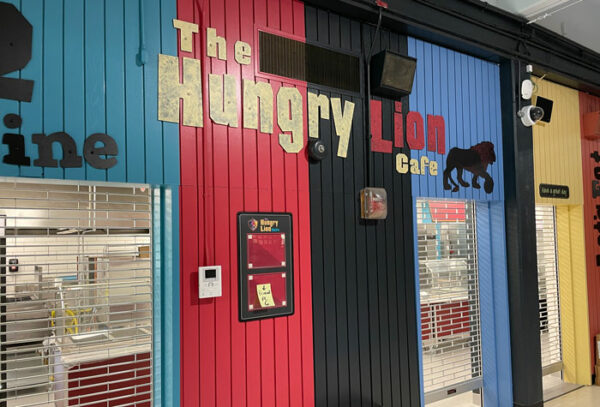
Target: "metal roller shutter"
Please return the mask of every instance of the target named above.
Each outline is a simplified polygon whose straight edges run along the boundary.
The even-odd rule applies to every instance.
[[[539,301],[539,313],[541,346],[542,366],[544,374],[547,374],[562,370],[562,362],[561,339],[559,290],[555,225],[555,211],[553,206],[545,206],[537,205],[536,210],[536,224],[537,258]]]
[[[0,216],[4,227],[0,228],[0,297],[1,301],[0,342],[0,406],[100,406],[127,405],[148,406],[152,404],[152,219],[152,191],[147,185],[97,184],[0,178]]]
[[[482,387],[482,374],[478,271],[474,206],[472,202],[443,200],[417,199],[417,209],[418,251],[423,359],[423,377],[426,402],[433,402],[451,395],[476,389]]]

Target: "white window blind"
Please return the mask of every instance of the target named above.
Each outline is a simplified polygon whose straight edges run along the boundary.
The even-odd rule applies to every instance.
[[[557,260],[557,252],[555,226],[555,212],[553,206],[536,205],[536,212],[537,269],[538,273],[539,308],[540,334],[541,345],[542,365],[546,373],[562,370],[562,364],[560,314],[559,287]]]
[[[422,346],[423,350],[423,377],[426,402],[432,402],[457,393],[473,390],[482,386],[481,336],[480,331],[479,298],[479,290],[474,206],[472,202],[443,200],[417,199],[417,235],[420,293]]]
[[[0,331],[0,406],[100,406],[127,405],[150,406],[152,402],[152,199],[151,190],[147,185],[96,184],[0,178],[0,217],[4,226],[0,231],[1,280],[0,285],[1,312]]]

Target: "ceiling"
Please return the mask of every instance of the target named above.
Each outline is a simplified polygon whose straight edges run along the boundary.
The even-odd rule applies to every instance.
[[[526,18],[531,22],[538,24],[599,53],[600,53],[600,26],[597,22],[600,15],[600,0],[480,0]]]

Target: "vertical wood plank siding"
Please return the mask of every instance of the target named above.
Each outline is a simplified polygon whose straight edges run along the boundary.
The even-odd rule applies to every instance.
[[[425,155],[431,160],[437,160],[439,165],[439,175],[435,177],[426,175],[412,175],[412,189],[414,197],[426,197],[471,199],[481,201],[504,200],[502,135],[500,108],[500,82],[498,65],[410,37],[408,37],[408,54],[418,60],[410,102],[411,110],[418,111],[425,121],[428,115],[443,115],[446,126],[446,155],[425,150],[412,151],[412,159]],[[480,179],[481,188],[461,187],[458,192],[444,190],[442,173],[446,166],[446,159],[450,150],[455,147],[467,149],[483,141],[491,141],[495,146],[496,162],[490,165],[487,170],[495,182],[492,194],[487,194]],[[470,172],[466,172],[465,181],[471,184]]]
[[[0,100],[0,118],[9,113],[20,114],[24,122],[18,133],[25,135],[26,151],[32,162],[37,158],[37,146],[31,142],[31,134],[38,133],[66,132],[76,141],[79,155],[83,155],[84,139],[95,133],[106,133],[116,140],[119,150],[117,165],[107,170],[97,170],[84,162],[81,168],[44,168],[32,166],[17,166],[0,163],[0,176],[16,176],[179,185],[179,142],[177,125],[157,121],[157,53],[176,55],[176,33],[173,29],[163,30],[163,25],[172,23],[176,10],[175,0],[145,0],[144,15],[140,16],[138,1],[109,0],[8,0],[20,10],[33,26],[33,52],[31,61],[24,69],[7,76],[34,80],[34,91],[31,103]],[[140,45],[140,17],[145,25],[144,35],[148,58],[147,64],[141,66],[135,63]],[[53,143],[54,157],[61,157],[62,152],[58,143]],[[0,155],[8,154],[7,145],[0,143]],[[0,120],[0,134],[10,132]]]
[[[600,98],[580,92],[579,97],[582,132],[581,146],[582,150],[583,194],[584,210],[585,246],[587,269],[587,281],[589,316],[589,340],[591,352],[589,369],[590,373],[594,374],[595,355],[594,336],[600,333],[600,291],[600,268],[597,264],[597,255],[600,255],[600,247],[598,243],[598,231],[593,227],[598,221],[596,205],[600,205],[600,199],[592,196],[592,182],[596,180],[594,172],[595,167],[600,166],[591,156],[597,150],[600,154],[600,141],[583,138],[583,114],[591,112],[600,111]]]
[[[332,121],[320,120],[320,139],[328,146],[330,153],[323,161],[310,164],[311,223],[313,291],[315,384],[316,406],[419,406],[419,368],[418,361],[412,224],[413,216],[410,179],[395,172],[395,154],[373,153],[374,184],[367,186],[366,155],[363,101],[359,95],[309,84],[309,91],[356,102],[348,156],[345,160],[336,156],[339,141]],[[369,48],[374,31],[373,27],[316,8],[306,7],[306,42],[358,55]],[[385,221],[365,221],[360,219],[359,192],[364,186],[385,187],[388,194],[388,215]],[[383,48],[405,54],[407,50],[406,37],[381,31],[374,45],[374,53]],[[384,139],[393,140],[393,100],[382,100]]]
[[[423,150],[411,150],[411,158],[418,159],[423,156],[438,162],[438,176],[416,174],[411,175],[413,198],[422,197],[474,200],[476,205],[477,247],[479,286],[481,343],[484,403],[488,406],[502,406],[512,404],[508,291],[505,242],[504,201],[504,175],[500,99],[500,74],[499,65],[410,37],[408,41],[408,54],[418,60],[412,92],[409,97],[411,110],[419,112],[427,127],[428,115],[442,115],[445,122],[446,149],[445,154],[429,151],[426,146]],[[492,193],[486,193],[482,179],[478,180],[482,188],[472,188],[472,174],[465,170],[464,179],[469,185],[454,192],[443,188],[443,175],[451,148],[468,149],[484,141],[492,142],[497,160],[486,168],[495,183]],[[417,266],[415,272],[417,279],[420,271]],[[456,179],[457,174],[455,170],[451,176]]]
[[[249,129],[226,127],[212,123],[209,117],[208,88],[208,73],[233,75],[236,79],[237,95],[242,95],[242,79],[271,82],[275,96],[280,86],[294,86],[283,78],[277,79],[261,76],[254,63],[258,56],[257,29],[264,28],[286,35],[304,38],[304,4],[295,0],[179,0],[178,5],[178,19],[199,24],[199,34],[194,36],[194,46],[192,54],[179,50],[179,56],[201,59],[204,87],[204,128],[181,127],[182,237],[181,305],[182,311],[182,406],[207,407],[265,407],[286,406],[309,407],[314,405],[310,230],[308,163],[306,153],[286,154],[281,147],[277,135],[281,132],[275,121],[272,135]],[[293,217],[295,313],[291,316],[241,323],[238,319],[238,263],[236,214],[241,211],[290,212]],[[198,266],[221,264],[223,290],[221,298],[198,300]],[[210,26],[227,41],[227,61],[206,57],[206,30]],[[252,64],[240,65],[234,60],[234,45],[239,39],[252,46]],[[306,102],[306,85],[295,83]],[[242,121],[242,106],[238,97],[238,115]],[[307,140],[305,123],[304,140]]]
[[[554,101],[551,119],[550,123],[541,122],[533,126],[534,167],[536,203],[543,204],[567,205],[566,204],[578,205],[582,204],[581,131],[579,113],[579,92],[575,90],[533,77],[537,85],[536,97],[540,96]],[[542,198],[539,194],[539,187],[541,183],[569,186],[570,194],[569,199],[562,199]]]
[[[584,235],[584,214],[582,205],[561,205],[556,207],[556,231],[559,277],[560,300],[561,332],[564,373],[564,378],[567,382],[585,385],[591,385],[591,377],[589,373],[590,352],[594,352],[589,345],[589,332],[587,274]]]
[[[579,92],[575,90],[537,78],[533,78],[537,86],[536,96],[541,96],[554,101],[551,123],[541,122],[533,126],[534,170],[534,187],[536,204],[552,204],[556,206],[556,230],[559,278],[562,352],[565,378],[568,382],[586,385],[591,383],[588,365],[590,350],[588,343],[588,334],[589,330],[584,236],[581,149],[581,135],[579,101]],[[539,195],[539,184],[565,185],[569,187],[569,199],[544,198]]]
[[[83,156],[84,139],[95,133],[107,133],[118,145],[117,165],[107,170],[97,170],[84,161],[81,168],[44,168],[33,166],[15,166],[0,162],[0,176],[140,183],[156,185],[155,195],[160,197],[161,206],[156,206],[153,228],[155,233],[153,260],[154,296],[154,405],[170,406],[179,404],[179,194],[180,172],[178,125],[159,121],[157,115],[157,57],[159,53],[177,55],[176,31],[172,27],[172,20],[176,15],[176,0],[144,0],[144,11],[141,15],[138,0],[5,0],[14,5],[33,26],[33,46],[32,59],[24,69],[6,76],[34,80],[34,90],[31,102],[0,100],[0,133],[18,133],[24,135],[26,154],[33,161],[38,158],[37,146],[31,142],[31,134],[65,132],[76,141],[78,155]],[[7,129],[2,119],[8,113],[20,114],[24,123],[17,129]],[[143,34],[148,57],[145,65],[138,65],[137,58],[140,48],[140,24],[142,20],[145,27]],[[54,158],[60,160],[63,154],[58,143],[53,143]],[[0,157],[8,153],[8,146],[0,143]]]

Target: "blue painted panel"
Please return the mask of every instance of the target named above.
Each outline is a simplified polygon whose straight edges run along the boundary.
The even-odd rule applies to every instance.
[[[487,203],[481,202],[476,205],[477,248],[478,254],[480,305],[480,314],[483,370],[485,405],[498,406],[497,378],[496,337],[498,333],[495,329],[494,316],[494,297],[492,267],[492,250],[490,238],[490,211]]]
[[[504,206],[502,202],[480,202],[476,203],[477,236],[480,295],[480,310],[484,391],[484,405],[492,407],[512,406],[512,390],[508,292],[505,249],[504,216]]]
[[[489,232],[491,238],[493,254],[492,264],[493,268],[494,306],[495,320],[497,365],[499,406],[509,406],[513,404],[512,383],[512,375],[509,314],[508,283],[506,258],[505,213],[504,202],[489,202],[490,210],[491,228]]]
[[[413,196],[483,200],[503,200],[503,191],[502,148],[500,122],[499,79],[499,68],[495,64],[409,37],[408,42],[408,54],[418,59],[413,90],[409,98],[410,111],[419,111],[425,122],[425,150],[411,150],[411,158],[418,158],[425,155],[430,159],[438,162],[438,176],[422,175],[412,175]],[[446,158],[451,148],[456,147],[465,149],[484,141],[489,141],[494,144],[497,162],[488,167],[488,172],[493,178],[495,184],[492,194],[487,194],[483,189],[483,179],[479,179],[480,189],[460,186],[458,193],[443,189],[443,171],[446,166]],[[427,115],[443,115],[446,127],[446,155],[427,151]],[[472,184],[472,174],[466,170],[463,175],[465,182]],[[451,175],[456,181],[456,169]]]
[[[504,216],[504,203],[500,201],[477,201],[475,206],[480,305],[481,340],[484,389],[483,387],[484,405],[490,407],[503,407],[512,405],[512,381],[508,293]],[[419,267],[418,260],[415,264],[415,273],[416,305],[420,309]],[[419,359],[422,407],[424,398],[423,387],[422,343],[419,339]],[[421,318],[420,311],[417,315],[417,327],[418,337],[421,338]],[[415,242],[417,239],[417,223],[415,210],[413,216]],[[418,247],[415,243],[415,259],[418,259]],[[413,198],[413,207],[416,207],[416,198]]]

